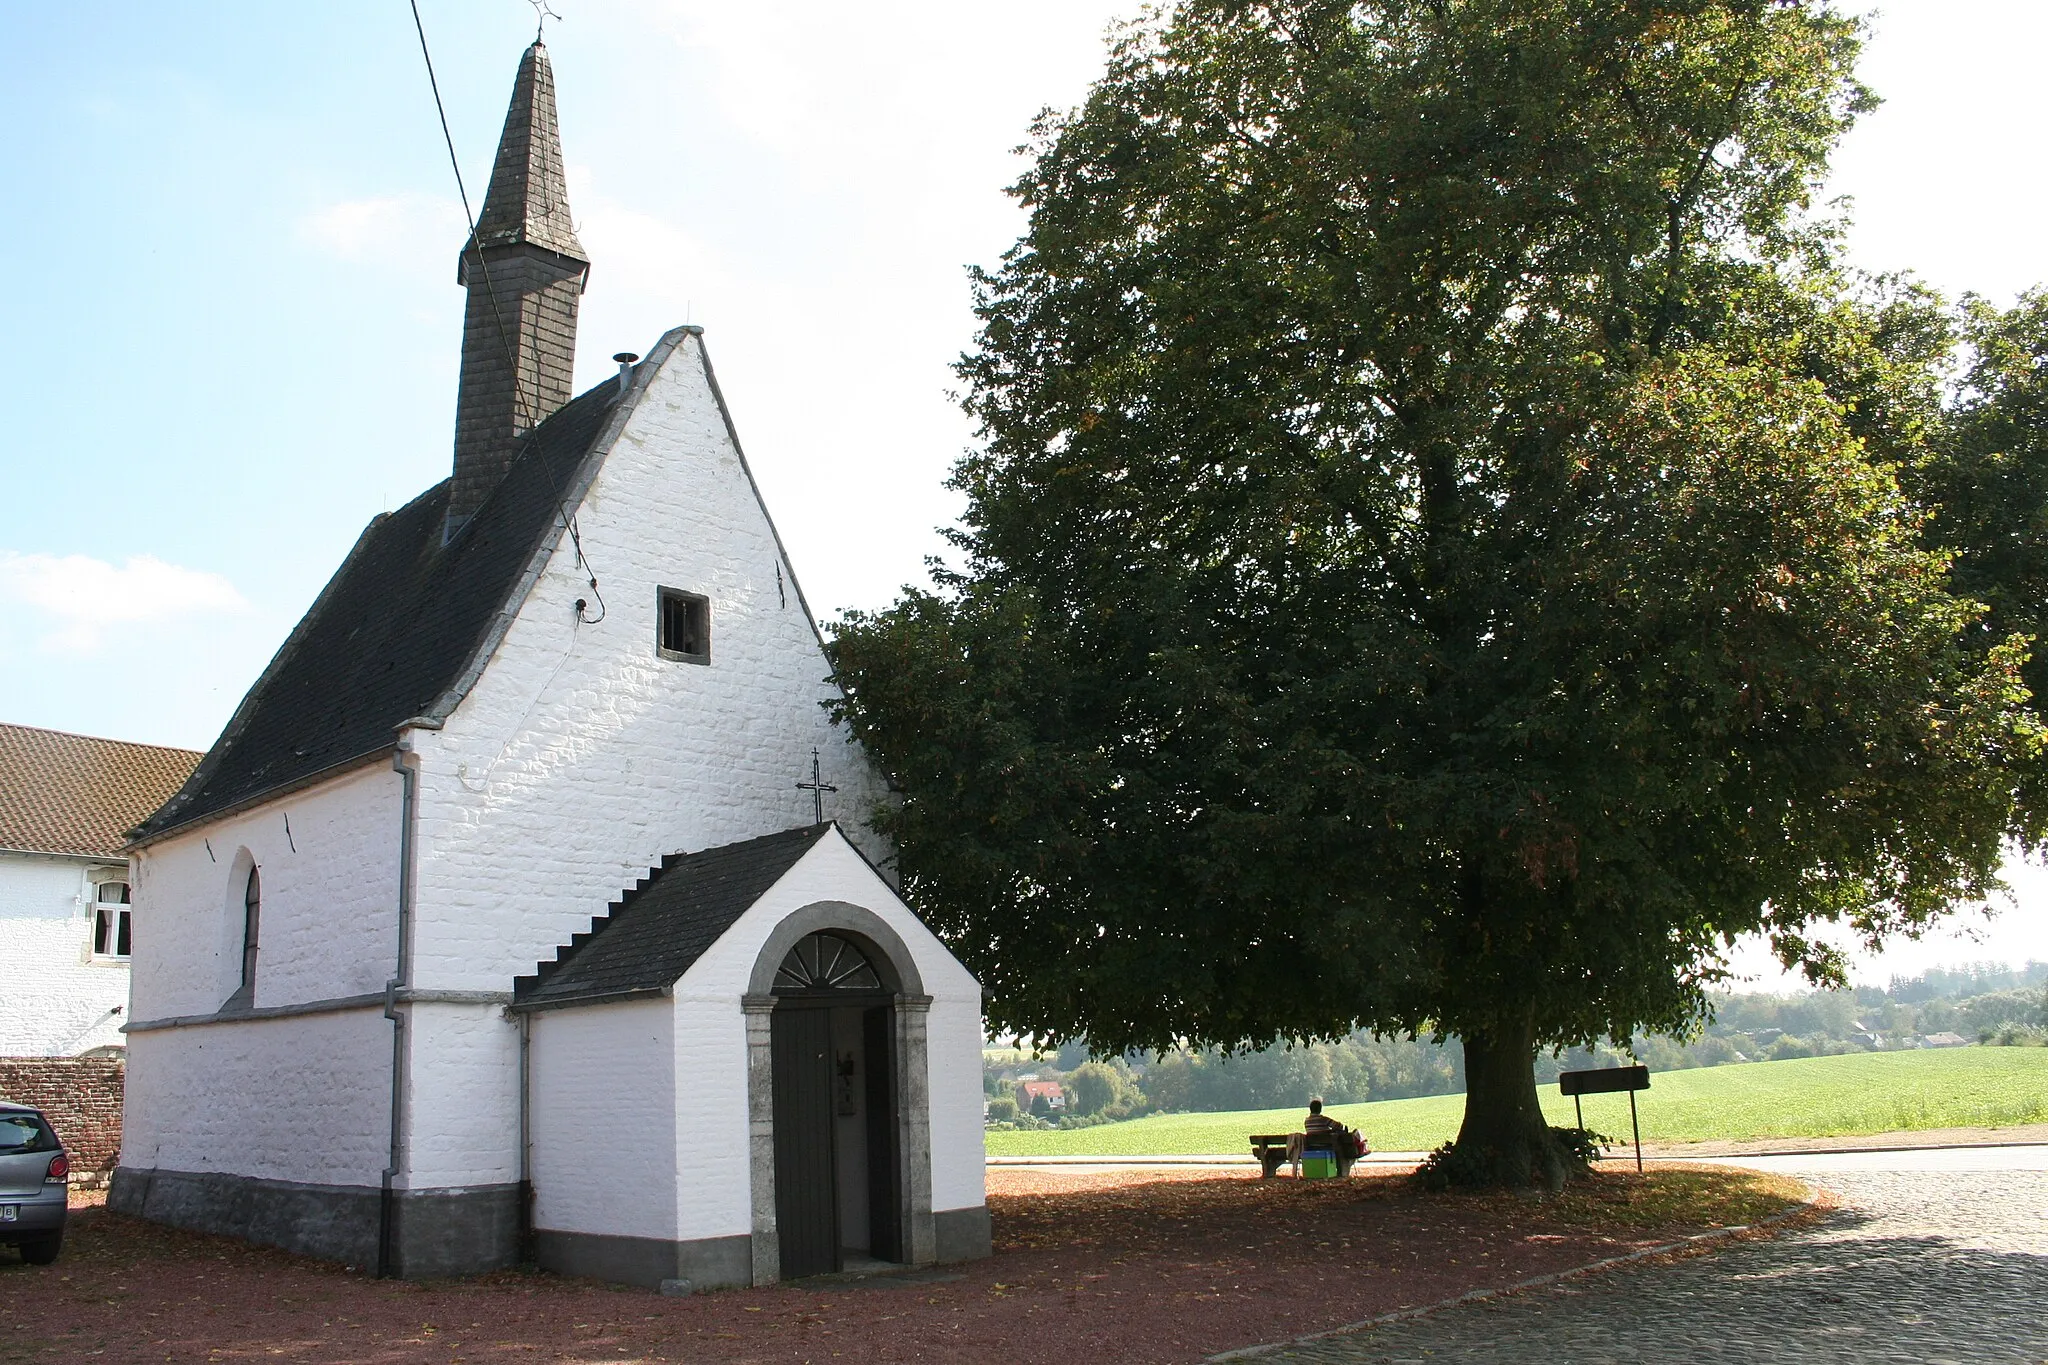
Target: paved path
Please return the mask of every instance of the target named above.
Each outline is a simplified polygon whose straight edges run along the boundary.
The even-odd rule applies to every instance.
[[[1272,1365],[1506,1364],[1581,1365],[1692,1365],[1696,1362],[1796,1361],[1816,1365],[1943,1362],[2048,1363],[2048,1147],[1746,1159],[1741,1163],[1794,1173],[1828,1187],[1843,1207],[1812,1227],[1676,1263],[1633,1267],[1298,1346],[1258,1357]]]

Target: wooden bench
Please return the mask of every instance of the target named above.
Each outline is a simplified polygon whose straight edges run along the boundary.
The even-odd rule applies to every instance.
[[[1251,1152],[1260,1163],[1263,1178],[1276,1178],[1279,1166],[1290,1161],[1290,1146],[1294,1135],[1286,1134],[1250,1135]]]
[[[1250,1135],[1249,1139],[1252,1155],[1260,1162],[1263,1178],[1275,1178],[1282,1164],[1290,1165],[1293,1175],[1300,1176],[1300,1156],[1309,1143],[1309,1139],[1302,1133]],[[1357,1157],[1339,1156],[1338,1161],[1339,1175],[1347,1176]]]

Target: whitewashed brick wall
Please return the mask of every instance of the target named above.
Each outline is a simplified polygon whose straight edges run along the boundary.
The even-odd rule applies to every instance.
[[[133,895],[138,934],[146,924],[150,938],[134,959],[133,1016],[141,1020],[214,1013],[239,985],[245,870],[251,857],[261,871],[261,928],[255,1004],[260,1007],[307,1002],[382,991],[395,966],[401,779],[387,766],[364,768],[144,848],[136,857]]]
[[[519,1111],[518,1026],[502,1006],[422,1003],[410,1007],[409,1073],[404,1174],[400,1183],[409,1189],[510,1183],[519,1179],[518,1136]],[[654,1076],[645,1083],[658,1086],[662,1077]]]
[[[535,1094],[545,1099],[534,1108],[532,1130],[536,1226],[543,1229],[672,1240],[677,1239],[675,1141],[678,1084],[695,1085],[695,1075],[678,1071],[670,1002],[650,999],[544,1013],[534,1018],[531,1066]],[[721,1182],[745,1185],[745,1160],[719,1173]]]
[[[388,766],[365,768],[145,848],[134,859],[133,901],[138,937],[130,1015],[140,1021],[213,1014],[239,986],[244,871],[252,858],[261,871],[262,913],[255,1004],[261,1008],[381,993],[396,964],[400,779]],[[122,1159],[124,1165],[333,1184],[377,1185],[388,1153],[391,1026],[377,1007],[348,1013],[130,1032]]]
[[[356,1011],[130,1034],[122,1149],[123,1166],[197,1172],[220,1172],[305,1183],[376,1186],[388,1153],[390,1026],[377,1008]]]
[[[118,1044],[129,992],[129,968],[125,962],[93,960],[93,881],[96,874],[120,875],[119,863],[91,864],[65,859],[0,853],[0,1056],[76,1055],[92,1048]]]

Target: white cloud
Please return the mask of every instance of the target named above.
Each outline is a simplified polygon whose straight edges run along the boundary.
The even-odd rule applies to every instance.
[[[245,613],[249,603],[230,581],[219,574],[185,568],[145,555],[130,557],[120,565],[82,555],[23,554],[0,550],[0,599],[35,609],[46,617],[51,628],[39,640],[44,649],[70,653],[92,653],[102,646],[109,631],[117,627],[161,625],[185,617]]]
[[[413,264],[439,250],[460,245],[465,229],[460,207],[454,200],[425,194],[412,193],[347,200],[329,204],[303,216],[297,226],[302,239],[344,260],[399,260]]]

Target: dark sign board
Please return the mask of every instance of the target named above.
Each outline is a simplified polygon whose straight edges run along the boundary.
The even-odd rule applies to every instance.
[[[1626,1092],[1629,1096],[1632,1132],[1634,1136],[1638,1174],[1642,1169],[1641,1141],[1634,1092],[1648,1089],[1650,1085],[1648,1070],[1645,1065],[1559,1072],[1560,1093],[1574,1098],[1575,1114],[1580,1130],[1584,1129],[1581,1095]]]
[[[1560,1072],[1558,1079],[1562,1095],[1569,1096],[1644,1090],[1650,1087],[1649,1075],[1646,1065]]]

